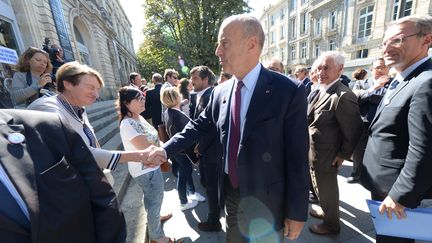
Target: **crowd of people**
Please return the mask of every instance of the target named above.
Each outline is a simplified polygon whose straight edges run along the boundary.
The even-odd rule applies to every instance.
[[[432,170],[432,65],[428,52],[432,39],[432,16],[410,16],[402,18],[388,25],[382,42],[382,55],[371,63],[369,79],[367,70],[359,68],[353,72],[351,83],[344,75],[344,56],[338,51],[323,52],[310,67],[302,65],[296,67],[292,75],[285,75],[283,63],[275,59],[262,66],[259,60],[264,43],[264,33],[258,19],[247,15],[234,15],[224,20],[219,30],[216,53],[223,71],[217,80],[212,70],[206,66],[196,66],[190,70],[189,77],[179,80],[179,73],[173,69],[166,69],[163,75],[155,72],[151,78],[151,86],[136,72],[129,74],[129,84],[119,89],[117,101],[120,133],[124,152],[101,149],[84,107],[95,103],[105,82],[96,70],[77,62],[67,62],[57,63],[54,83],[50,58],[44,50],[31,47],[21,57],[9,89],[12,102],[15,106],[24,106],[29,110],[44,111],[57,115],[16,109],[0,110],[1,139],[4,149],[0,150],[0,229],[0,238],[13,242],[77,242],[77,231],[82,242],[124,242],[126,233],[124,219],[111,186],[113,182],[110,171],[115,170],[118,163],[128,163],[129,173],[143,191],[150,242],[174,242],[163,232],[162,223],[173,215],[160,215],[164,188],[163,165],[169,163],[176,180],[181,210],[190,210],[205,201],[209,206],[207,220],[198,224],[198,230],[212,232],[221,231],[220,217],[224,207],[227,242],[272,242],[276,239],[286,238],[293,240],[299,237],[309,213],[323,222],[309,226],[310,232],[320,235],[340,234],[338,171],[345,160],[353,160],[353,169],[347,183],[360,183],[371,192],[372,199],[381,201],[380,212],[400,219],[406,217],[405,208],[416,208],[424,198],[432,198],[432,181],[428,179]],[[414,239],[377,235],[376,242],[414,242]],[[200,170],[200,180],[195,182],[191,174],[195,166]],[[194,189],[197,182],[206,188],[206,195],[202,195]],[[317,203],[319,207],[308,211],[309,203]],[[55,92],[48,84],[55,83]],[[54,226],[50,222],[61,222]]]

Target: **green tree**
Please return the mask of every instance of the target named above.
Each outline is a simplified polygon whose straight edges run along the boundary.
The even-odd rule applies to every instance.
[[[180,70],[178,57],[181,56],[184,60],[186,65],[190,67],[198,65],[206,65],[215,71],[219,71],[218,59],[214,53],[217,41],[218,31],[220,25],[225,18],[234,14],[249,12],[250,9],[245,1],[241,0],[146,0],[144,7],[146,22],[147,23],[144,29],[145,39],[138,53],[138,61],[143,73],[159,70],[160,73],[167,67],[173,67]]]

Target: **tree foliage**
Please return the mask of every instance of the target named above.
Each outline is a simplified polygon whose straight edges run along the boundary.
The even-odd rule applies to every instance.
[[[245,1],[241,0],[146,0],[144,7],[146,22],[144,30],[145,39],[138,52],[138,60],[141,72],[146,75],[151,75],[151,72],[161,72],[168,67],[172,67],[177,69],[181,68],[178,62],[178,57],[181,56],[184,60],[186,65],[190,67],[198,65],[206,65],[215,71],[219,70],[218,59],[214,53],[217,41],[218,31],[220,25],[225,18],[231,15],[248,12],[250,9]]]

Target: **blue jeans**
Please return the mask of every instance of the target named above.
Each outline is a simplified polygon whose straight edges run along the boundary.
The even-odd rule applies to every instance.
[[[186,156],[181,154],[179,154],[175,156],[174,157],[177,164],[177,170],[178,168],[177,175],[178,178],[177,183],[177,188],[179,197],[181,204],[183,204],[187,203],[187,194],[191,194],[195,193],[195,189],[192,176],[192,164]]]
[[[149,235],[150,240],[155,240],[165,236],[162,227],[160,220],[160,214],[161,206],[163,198],[164,186],[164,182],[162,174],[159,168],[157,170],[153,171],[147,173],[134,178],[141,188],[144,194],[143,198],[144,203],[144,207],[147,213],[147,220]]]

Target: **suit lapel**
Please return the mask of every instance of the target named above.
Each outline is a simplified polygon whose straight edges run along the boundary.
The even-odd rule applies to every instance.
[[[419,66],[404,79],[388,97],[387,98],[385,94],[378,108],[376,114],[373,119],[371,123],[370,127],[375,123],[383,109],[388,105],[390,104],[392,100],[395,96],[398,93],[409,84],[410,80],[415,78],[419,75],[424,71],[432,69],[432,60],[430,59],[429,59]]]
[[[260,120],[260,119],[265,113],[266,107],[269,103],[269,100],[273,92],[271,81],[266,74],[267,70],[262,67],[254,90],[251,99],[246,115],[246,119],[244,127],[242,139],[240,144],[247,138],[251,131],[254,127],[255,123]]]
[[[330,98],[334,91],[337,87],[339,84],[340,86],[340,79],[338,82],[333,85],[323,94],[322,93],[324,92],[321,92],[321,94],[318,100],[315,104],[311,104],[309,108],[308,109],[308,115],[317,109],[322,105],[326,103],[326,101]]]
[[[31,226],[32,236],[35,237],[37,232],[39,213],[39,204],[37,191],[36,180],[34,175],[35,173],[33,162],[28,152],[30,146],[29,145],[27,140],[29,139],[26,135],[25,130],[23,125],[16,125],[0,124],[0,144],[5,144],[6,146],[2,149],[0,149],[0,160],[6,172],[11,179],[13,184],[25,203],[29,211]],[[27,139],[21,144],[10,144],[8,141],[8,134],[16,132],[23,134]]]

